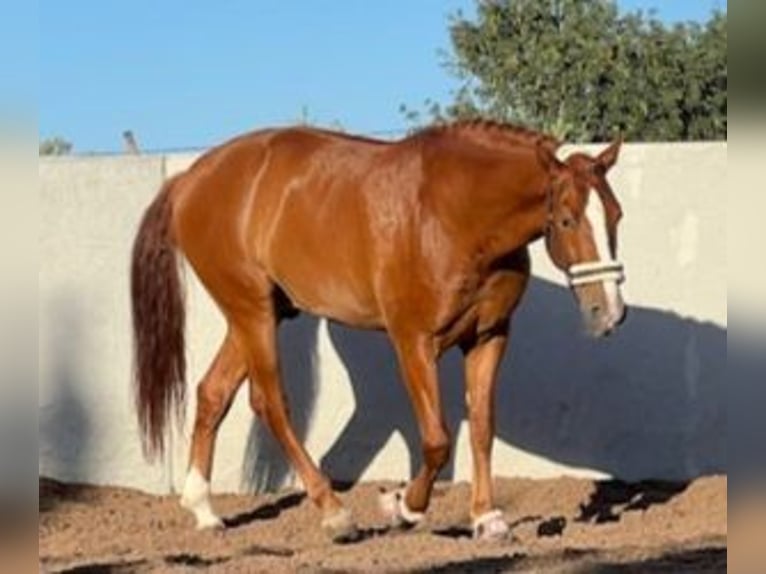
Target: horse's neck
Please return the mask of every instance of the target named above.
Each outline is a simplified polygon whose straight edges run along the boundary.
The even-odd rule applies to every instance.
[[[546,197],[547,175],[537,161],[534,149],[530,146],[520,146],[517,150],[485,156],[444,158],[453,165],[460,165],[463,172],[459,177],[450,178],[461,182],[447,181],[443,187],[443,201],[453,227],[471,240],[475,247],[490,257],[495,256],[500,257],[526,245],[540,236],[544,229],[546,217]]]
[[[524,190],[525,200],[518,204],[518,208],[511,212],[502,220],[495,222],[494,226],[486,228],[486,235],[478,240],[478,248],[488,258],[492,260],[501,258],[531,243],[543,235],[547,216],[547,211],[544,186],[544,180],[541,178],[539,185]]]

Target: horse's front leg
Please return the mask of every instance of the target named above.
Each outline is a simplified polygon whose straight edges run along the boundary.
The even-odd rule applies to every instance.
[[[504,324],[502,328],[464,348],[465,360],[466,398],[470,427],[473,467],[471,514],[474,536],[478,538],[501,538],[507,535],[508,527],[500,511],[494,508],[493,503],[491,467],[491,454],[495,431],[495,391],[498,369],[508,341],[508,328]]]
[[[450,450],[450,439],[443,415],[439,391],[436,360],[436,349],[431,338],[423,336],[393,337],[405,383],[414,408],[421,436],[424,462],[418,473],[405,490],[392,492],[384,495],[381,501],[383,510],[396,525],[413,525],[422,519],[429,503],[434,482],[439,472],[448,461]]]

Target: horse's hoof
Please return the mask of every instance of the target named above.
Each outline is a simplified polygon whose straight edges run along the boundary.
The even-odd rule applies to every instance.
[[[225,524],[220,517],[213,515],[197,518],[196,530],[203,530],[220,531],[225,529]]]
[[[333,542],[339,543],[350,542],[356,539],[358,535],[358,531],[354,522],[350,511],[346,508],[341,508],[332,514],[324,517],[321,524],[323,529]]]
[[[424,517],[424,513],[410,510],[407,506],[405,499],[405,490],[402,488],[387,492],[380,493],[379,503],[381,511],[388,521],[396,528],[409,528],[414,526],[421,522]]]
[[[509,535],[510,530],[507,523],[503,517],[502,511],[496,509],[488,512],[480,516],[473,521],[473,538],[479,540],[505,540]]]
[[[193,514],[195,518],[197,530],[221,530],[225,529],[225,525],[221,518],[214,513],[209,505],[209,501],[205,499],[199,500],[195,500],[189,497],[182,496],[180,500],[181,507]]]

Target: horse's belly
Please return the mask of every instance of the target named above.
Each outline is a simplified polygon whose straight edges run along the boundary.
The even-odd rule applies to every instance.
[[[308,267],[291,271],[274,272],[276,280],[296,308],[315,315],[328,318],[352,326],[366,328],[382,328],[382,319],[374,299],[338,278],[329,276],[324,272],[318,272]]]
[[[270,247],[267,264],[272,276],[298,309],[354,326],[377,329],[382,324],[380,311],[374,294],[367,257],[352,237],[342,237],[342,229],[330,234],[311,234],[312,226],[304,226],[301,230],[284,236],[277,234]]]

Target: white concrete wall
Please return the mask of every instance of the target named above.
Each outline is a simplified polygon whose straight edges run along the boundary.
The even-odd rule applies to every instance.
[[[627,145],[610,179],[624,207],[620,254],[627,267],[626,299],[633,305],[628,320],[618,335],[603,342],[585,339],[574,302],[539,244],[534,250],[535,280],[516,318],[512,346],[501,373],[494,473],[538,477],[564,474],[611,475],[626,478],[684,478],[725,469],[726,449],[725,383],[727,306],[725,221],[727,148],[725,144],[638,145]],[[147,465],[141,457],[130,391],[131,339],[128,300],[128,254],[140,215],[164,178],[188,166],[193,155],[151,157],[57,158],[41,160],[40,371],[40,473],[63,479],[126,485],[160,493],[179,486],[185,469],[194,393],[184,429],[175,435],[173,454],[165,464]],[[281,334],[283,362],[293,415],[309,449],[337,479],[407,478],[420,456],[409,457],[407,443],[417,447],[416,426],[389,345],[382,334],[354,331],[305,316],[285,325]],[[244,388],[220,431],[212,485],[220,491],[273,486],[294,480],[279,452],[251,417]],[[190,271],[187,275],[189,316],[188,325],[190,378],[196,381],[205,370],[222,337],[224,323]],[[456,438],[455,457],[444,477],[470,478],[470,452],[464,416],[460,358],[451,352],[440,366],[448,420]]]

